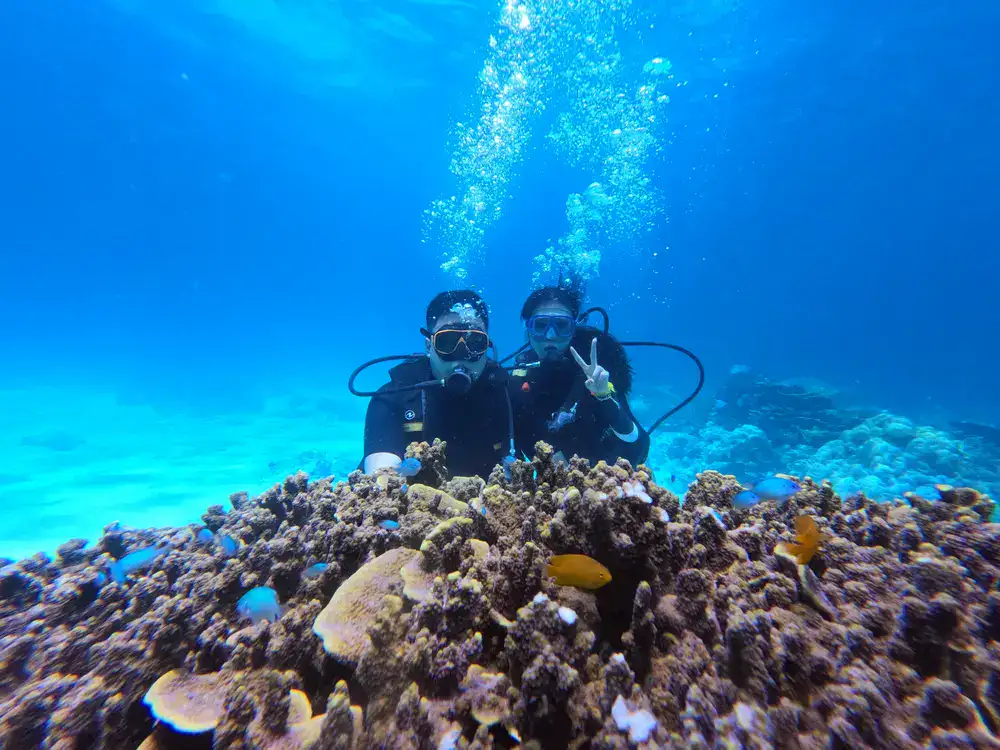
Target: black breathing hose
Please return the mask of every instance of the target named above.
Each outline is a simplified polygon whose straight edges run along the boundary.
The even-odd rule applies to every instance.
[[[678,404],[660,417],[645,431],[651,435],[667,419],[690,403],[701,392],[705,381],[705,371],[702,363],[698,357],[690,351],[680,346],[667,343],[646,341],[632,341],[630,342],[620,342],[622,346],[636,346],[661,347],[671,349],[683,353],[692,359],[698,368],[699,372],[699,381],[692,393]]]
[[[520,347],[510,354],[502,359],[498,361],[498,365],[503,366],[505,362],[509,360],[522,352],[529,347],[529,343],[525,343]],[[514,368],[504,368],[507,369],[516,369],[516,365]]]
[[[418,359],[425,355],[417,354],[410,354],[408,355],[391,355],[377,358],[367,361],[354,370],[349,378],[348,385],[350,392],[354,395],[362,397],[370,397],[378,395],[384,395],[437,385],[441,385],[441,380],[431,380],[404,387],[384,390],[380,393],[377,391],[359,391],[355,389],[354,382],[357,376],[364,370],[373,365],[387,361]]]
[[[580,323],[584,322],[589,314],[593,312],[599,312],[603,319],[603,332],[606,336],[609,333],[610,323],[609,315],[605,309],[599,306],[595,306],[586,310],[579,314],[577,321]]]

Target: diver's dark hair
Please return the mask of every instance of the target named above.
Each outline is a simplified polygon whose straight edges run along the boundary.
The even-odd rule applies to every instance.
[[[521,310],[521,321],[527,321],[538,307],[546,302],[553,301],[563,304],[568,308],[574,318],[579,317],[583,296],[581,291],[576,287],[552,286],[546,286],[533,291],[528,297]]]
[[[426,328],[432,331],[437,320],[444,315],[452,311],[452,306],[468,304],[476,311],[476,315],[482,320],[484,326],[488,327],[489,317],[487,305],[480,295],[471,290],[452,290],[439,293],[429,304],[426,311]]]

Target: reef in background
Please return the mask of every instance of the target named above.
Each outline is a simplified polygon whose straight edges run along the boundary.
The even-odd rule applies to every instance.
[[[706,471],[689,488],[683,504],[641,467],[553,463],[551,447],[539,442],[536,457],[482,479],[445,478],[442,443],[410,445],[423,470],[408,483],[393,472],[311,483],[300,473],[256,498],[234,494],[231,511],[215,505],[202,517],[208,530],[108,528],[95,549],[78,540],[63,545],[55,561],[41,555],[0,568],[0,746],[7,748],[292,748],[453,748],[802,747],[998,747],[1000,738],[1000,525],[987,522],[995,504],[974,490],[942,488],[940,502],[917,497],[877,504],[860,494],[843,501],[828,483],[801,480],[803,489],[780,507],[766,502],[741,511],[731,504],[740,487],[734,477]],[[557,584],[545,571],[554,554],[584,554],[605,565],[614,582],[590,590]],[[119,583],[107,576],[111,562],[149,546],[164,551]],[[275,592],[282,608],[249,606],[244,594],[265,585]]]
[[[715,403],[702,420],[672,431],[670,425],[654,434],[648,462],[659,474],[689,476],[708,468],[735,475],[746,481],[778,471],[830,479],[836,491],[844,496],[859,491],[876,500],[899,498],[909,491],[935,495],[934,486],[940,484],[977,486],[993,496],[1000,496],[1000,429],[969,422],[954,423],[945,428],[919,425],[904,417],[873,409],[845,408],[834,391],[817,384],[790,383],[771,380],[742,367],[735,367],[716,395]]]

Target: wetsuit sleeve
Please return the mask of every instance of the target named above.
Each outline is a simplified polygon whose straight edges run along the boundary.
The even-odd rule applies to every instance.
[[[379,389],[376,395],[371,398],[366,414],[364,437],[364,451],[362,459],[374,453],[387,452],[402,457],[408,444],[404,433],[399,404],[395,395],[378,395],[390,386],[386,385]]]
[[[598,420],[607,426],[602,437],[602,451],[611,463],[619,457],[626,458],[634,466],[645,461],[648,455],[650,440],[648,433],[642,428],[631,412],[625,394],[597,402],[596,411]]]

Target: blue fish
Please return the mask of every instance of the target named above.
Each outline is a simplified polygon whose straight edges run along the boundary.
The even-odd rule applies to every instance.
[[[169,544],[161,547],[148,547],[135,551],[112,563],[109,567],[109,574],[116,583],[124,584],[128,575],[149,565],[158,557],[170,549]]]
[[[206,544],[211,543],[215,538],[213,533],[207,528],[202,528],[196,535],[196,541]]]
[[[800,491],[802,488],[798,483],[792,480],[779,477],[772,476],[754,485],[753,490],[762,498],[770,500],[784,500]]]
[[[386,530],[394,530],[399,528],[399,524],[396,520],[386,519],[378,522],[378,526]]]
[[[741,509],[747,509],[760,502],[762,498],[755,492],[751,490],[744,490],[735,495],[732,500],[734,508]]]
[[[419,473],[422,468],[422,464],[419,459],[411,457],[404,460],[397,466],[397,473],[403,477],[411,477]]]
[[[318,578],[320,576],[328,569],[329,565],[325,563],[316,563],[302,572],[302,577],[308,579]]]
[[[227,557],[235,554],[238,548],[238,543],[234,538],[227,534],[228,535],[221,535],[217,537],[220,546]]]
[[[276,622],[283,613],[283,607],[279,604],[275,590],[269,587],[255,587],[242,596],[238,602],[236,608],[240,616],[252,620],[254,625],[264,621]]]
[[[406,494],[408,490],[408,486],[405,482],[400,488],[400,493],[402,494]]]

